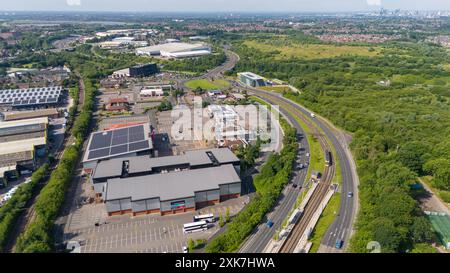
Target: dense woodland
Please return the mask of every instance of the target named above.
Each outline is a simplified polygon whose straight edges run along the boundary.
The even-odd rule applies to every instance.
[[[244,45],[242,40],[236,40],[233,48],[242,58],[234,72],[253,71],[269,78],[278,78],[289,82],[301,90],[301,94],[284,94],[289,98],[300,103],[330,119],[334,124],[352,133],[353,137],[351,148],[357,161],[360,184],[360,194],[361,206],[356,225],[357,231],[351,242],[351,250],[355,252],[365,252],[368,241],[379,241],[383,252],[431,251],[423,245],[434,240],[429,223],[423,215],[415,198],[417,194],[411,187],[420,176],[432,175],[431,185],[441,190],[440,195],[445,201],[450,202],[448,191],[450,187],[450,72],[448,68],[450,61],[449,51],[439,46],[423,43],[407,43],[393,42],[380,46],[381,52],[375,57],[345,56],[324,59],[318,58],[277,60],[278,51],[262,52]],[[311,43],[310,39],[303,40],[300,36],[289,42],[296,43]],[[259,41],[264,43],[268,39],[264,38]]]

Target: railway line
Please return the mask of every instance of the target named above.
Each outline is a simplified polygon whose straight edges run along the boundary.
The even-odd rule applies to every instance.
[[[319,208],[319,207],[327,193],[336,172],[336,168],[335,164],[332,164],[331,153],[330,154],[331,148],[326,138],[309,119],[304,116],[304,114],[294,107],[283,100],[275,96],[262,93],[255,93],[254,95],[260,98],[271,102],[280,106],[302,120],[310,129],[314,137],[316,137],[321,147],[321,149],[327,159],[324,163],[325,167],[324,172],[319,184],[305,208],[299,221],[288,235],[279,252],[284,253],[293,253],[300,239],[306,231],[307,227],[315,213]]]

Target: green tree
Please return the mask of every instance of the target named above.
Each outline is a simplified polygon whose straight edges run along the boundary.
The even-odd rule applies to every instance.
[[[411,236],[414,243],[430,243],[433,237],[433,231],[431,226],[428,220],[424,217],[415,217],[413,224],[411,227]]]
[[[193,252],[194,248],[195,250],[196,245],[193,239],[191,238],[189,238],[188,243],[188,248],[189,252]]]

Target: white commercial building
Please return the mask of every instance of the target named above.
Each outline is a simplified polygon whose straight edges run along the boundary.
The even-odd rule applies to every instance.
[[[211,54],[211,46],[199,43],[195,44],[176,42],[171,42],[173,43],[168,43],[152,46],[140,48],[136,49],[136,54],[140,55],[159,56],[170,58],[175,58],[196,57]]]
[[[162,87],[144,87],[140,92],[140,96],[141,98],[150,97],[159,97],[164,96],[164,91]]]

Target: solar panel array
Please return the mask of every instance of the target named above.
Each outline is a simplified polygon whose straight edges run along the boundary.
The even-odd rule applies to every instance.
[[[87,159],[90,160],[97,159],[144,150],[150,148],[150,143],[145,134],[144,125],[138,125],[140,126],[135,126],[108,131],[95,133],[92,135],[90,144],[88,150],[88,155]]]
[[[26,106],[30,105],[51,104],[58,103],[61,94],[64,89],[60,86],[55,87],[32,88],[26,89],[12,89],[0,90],[0,104],[9,104],[13,106]]]

